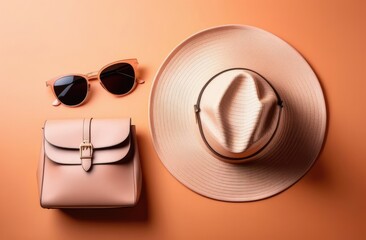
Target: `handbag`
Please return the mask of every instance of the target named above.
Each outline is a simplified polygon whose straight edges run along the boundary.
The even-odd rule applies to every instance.
[[[44,208],[97,208],[130,207],[135,205],[138,201],[141,189],[141,171],[135,126],[131,124],[130,118],[120,119],[89,119],[55,120],[49,120],[45,122],[43,129],[43,137],[38,172],[38,183],[40,199],[40,205]]]

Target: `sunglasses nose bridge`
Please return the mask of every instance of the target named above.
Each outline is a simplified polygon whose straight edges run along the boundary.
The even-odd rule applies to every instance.
[[[91,72],[86,74],[86,75],[89,81],[90,80],[94,80],[98,79],[98,72],[97,71],[95,72]]]

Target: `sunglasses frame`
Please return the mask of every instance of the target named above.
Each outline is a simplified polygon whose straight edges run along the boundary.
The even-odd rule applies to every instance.
[[[54,106],[57,106],[61,104],[68,107],[77,107],[83,104],[87,99],[89,95],[90,89],[90,83],[89,81],[99,80],[100,85],[110,94],[116,96],[121,97],[129,94],[136,88],[137,84],[141,84],[145,82],[141,80],[137,80],[137,78],[138,60],[135,58],[131,58],[133,59],[128,59],[115,61],[104,66],[98,71],[92,72],[90,72],[86,74],[67,74],[56,77],[47,81],[46,82],[46,87],[50,86],[52,90],[52,92],[56,99],[53,103]],[[134,71],[134,84],[130,90],[126,93],[122,94],[114,94],[107,90],[100,78],[101,73],[107,68],[111,66],[120,63],[126,63],[131,65]],[[54,85],[56,81],[62,78],[69,76],[76,76],[81,77],[85,79],[87,83],[87,92],[85,97],[81,103],[74,105],[68,105],[61,102],[58,98],[56,93],[54,89]]]

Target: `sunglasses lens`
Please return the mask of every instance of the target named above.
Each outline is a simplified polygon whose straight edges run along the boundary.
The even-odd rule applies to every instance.
[[[120,95],[125,94],[132,90],[134,86],[135,82],[135,73],[133,68],[130,64],[126,63],[118,63],[113,65],[112,65],[103,70],[100,75],[100,79],[105,88],[111,93],[113,94]]]
[[[74,106],[79,104],[83,102],[87,95],[88,88],[88,84],[86,79],[83,77],[79,76],[75,76],[69,75],[71,76],[66,76],[59,79],[55,81],[54,86],[54,90],[59,101],[60,101],[64,104],[70,106]]]

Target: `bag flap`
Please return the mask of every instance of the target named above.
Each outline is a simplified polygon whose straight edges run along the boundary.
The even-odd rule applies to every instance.
[[[92,119],[90,132],[92,145],[94,149],[111,147],[122,143],[129,137],[131,121],[129,117],[124,119]],[[44,135],[47,142],[56,147],[72,149],[78,149],[83,139],[83,119],[74,119],[72,120],[50,120],[45,123],[44,130]]]
[[[127,119],[92,119],[90,126],[90,141],[93,147],[92,164],[112,163],[122,160],[131,150],[130,119]],[[47,121],[44,128],[44,147],[45,153],[50,160],[60,164],[81,164],[80,145],[83,140],[83,119],[76,120],[55,120]]]

